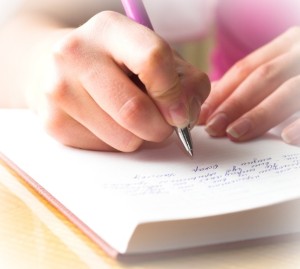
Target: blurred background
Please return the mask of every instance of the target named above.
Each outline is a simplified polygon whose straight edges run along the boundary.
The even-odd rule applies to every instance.
[[[213,44],[213,29],[209,33],[200,40],[202,41],[193,41],[182,43],[173,44],[173,47],[189,62],[203,70],[208,72],[209,68],[209,52]],[[0,31],[1,29],[1,25],[7,21],[21,5],[24,0],[0,0]],[[105,4],[103,4],[104,8],[107,7],[113,7],[115,6],[118,10],[118,4],[119,0],[112,0],[108,1],[104,0],[99,0]],[[70,10],[70,13],[77,11],[76,3],[80,6],[81,1],[73,1],[74,3],[73,10]],[[53,10],[56,6],[56,2],[61,0],[53,0]],[[29,3],[31,2],[36,4],[36,0],[28,0],[25,2]],[[67,0],[65,5],[69,8]],[[146,6],[147,1],[153,1],[151,0],[144,1]],[[92,0],[87,0],[88,3]],[[44,1],[40,0],[38,1]]]

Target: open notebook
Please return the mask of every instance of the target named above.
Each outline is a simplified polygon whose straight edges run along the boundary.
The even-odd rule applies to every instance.
[[[47,135],[43,130],[36,117],[28,110],[0,110],[0,147],[1,157],[23,176],[27,181],[77,225],[93,240],[112,255],[162,251],[235,241],[300,231],[300,148],[284,144],[277,136],[270,134],[251,142],[236,144],[224,139],[212,139],[199,126],[192,131],[194,146],[194,157],[190,158],[184,151],[176,136],[161,144],[147,144],[136,153],[113,153],[79,150],[63,146]]]

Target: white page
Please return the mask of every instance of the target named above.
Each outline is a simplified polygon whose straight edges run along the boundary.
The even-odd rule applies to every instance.
[[[131,235],[137,224],[149,221],[169,220],[201,217],[229,213],[268,205],[300,197],[300,148],[287,145],[277,137],[269,135],[248,143],[236,144],[224,139],[212,139],[200,128],[194,129],[192,133],[194,144],[194,158],[189,158],[185,153],[176,136],[169,139],[166,143],[158,145],[148,144],[138,152],[129,154],[85,151],[64,147],[44,133],[35,116],[28,111],[2,110],[0,114],[1,129],[0,138],[0,151],[36,181],[97,234],[120,252],[124,252]]]

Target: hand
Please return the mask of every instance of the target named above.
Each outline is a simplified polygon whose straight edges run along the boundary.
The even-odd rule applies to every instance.
[[[211,94],[203,105],[200,117],[200,124],[206,123],[206,130],[212,136],[216,137],[223,136],[227,134],[229,138],[235,141],[245,141],[259,136],[266,132],[300,110],[300,28],[296,27],[289,30],[268,44],[250,54],[236,64],[226,73],[222,79],[212,84],[212,90]],[[281,134],[283,140],[288,143],[293,144],[300,145],[300,120],[299,118],[284,128]]]
[[[195,124],[198,119],[201,105],[209,94],[210,86],[207,76],[187,63],[173,52],[167,43],[149,29],[134,22],[120,14],[112,12],[102,12],[77,29],[64,30],[55,45],[47,64],[43,64],[39,71],[43,74],[40,84],[36,86],[40,94],[36,94],[34,98],[42,95],[42,100],[35,100],[34,105],[42,116],[49,133],[65,145],[81,148],[99,150],[110,150],[114,149],[126,152],[134,151],[145,141],[159,142],[167,138],[173,131],[172,126],[185,127],[191,122]]]

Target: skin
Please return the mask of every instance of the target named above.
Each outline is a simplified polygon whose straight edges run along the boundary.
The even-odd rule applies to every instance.
[[[300,54],[300,27],[293,27],[269,43],[250,54],[246,57],[238,62],[218,81],[212,84],[212,91],[202,108],[200,119],[200,124],[206,124],[206,130],[211,136],[216,137],[228,136],[232,140],[237,142],[246,141],[257,137],[263,134],[275,126],[281,123],[300,110],[300,64],[299,60]],[[293,121],[286,125],[281,134],[282,139],[287,143],[300,146],[300,120],[298,114]]]
[[[200,124],[206,124],[206,131],[213,137],[227,136],[232,140],[238,142],[246,141],[259,136],[300,110],[299,92],[299,47],[300,41],[299,27],[294,27],[263,47],[255,51],[237,63],[218,81],[212,84],[212,92],[208,98],[210,86],[207,76],[180,58],[164,40],[148,29],[137,24],[120,14],[113,12],[97,12],[103,9],[110,9],[110,6],[100,6],[106,1],[99,1],[99,7],[85,10],[85,15],[75,21],[73,14],[79,14],[81,7],[89,7],[83,2],[77,1],[78,6],[72,1],[46,0],[42,1],[26,0],[21,10],[0,30],[0,72],[7,75],[1,77],[0,86],[0,105],[10,107],[31,107],[40,117],[47,131],[61,143],[74,147],[97,150],[117,150],[126,152],[135,151],[146,141],[160,142],[166,139],[172,132],[174,126],[182,127],[191,122],[193,126],[198,120],[201,105]],[[300,145],[300,121],[297,117],[282,130],[282,139],[287,143]],[[50,13],[50,10],[69,10],[74,7],[74,11],[61,14]],[[109,4],[120,2],[110,0]]]
[[[201,105],[208,96],[210,89],[210,83],[206,74],[192,66],[177,55],[171,48],[169,44],[151,30],[134,22],[123,15],[112,11],[98,12],[79,27],[69,26],[63,21],[25,9],[8,24],[2,33],[2,56],[8,55],[4,51],[11,51],[12,44],[20,44],[14,55],[14,71],[12,77],[18,77],[16,84],[6,81],[10,90],[3,93],[8,101],[14,100],[17,106],[30,106],[40,117],[48,133],[65,145],[86,149],[109,151],[114,150],[129,152],[137,150],[145,141],[160,142],[168,138],[175,127],[186,127],[190,122],[193,126],[198,120]],[[7,63],[12,61],[10,53],[7,59]]]

